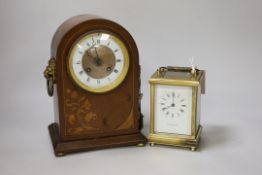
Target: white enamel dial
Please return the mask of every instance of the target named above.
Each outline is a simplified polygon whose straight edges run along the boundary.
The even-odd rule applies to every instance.
[[[175,134],[187,135],[191,135],[192,103],[192,87],[177,86],[159,85],[155,85],[155,109],[154,113],[155,119],[155,132],[159,132]]]
[[[111,34],[103,32],[97,32],[88,34],[83,37],[77,42],[73,46],[70,53],[69,60],[69,69],[71,76],[77,84],[86,90],[99,93],[108,91],[113,89],[119,85],[123,80],[128,72],[129,62],[129,58],[126,47],[122,41],[118,38]]]

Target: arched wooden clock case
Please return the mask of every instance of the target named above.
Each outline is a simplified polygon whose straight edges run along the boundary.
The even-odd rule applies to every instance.
[[[138,50],[136,45],[131,35],[121,26],[114,22],[104,19],[88,15],[81,15],[72,18],[64,22],[57,30],[53,38],[51,48],[51,58],[45,72],[45,76],[47,80],[47,86],[49,95],[54,96],[55,116],[55,122],[49,125],[49,131],[53,146],[55,155],[60,156],[68,153],[105,148],[124,146],[138,145],[143,146],[146,142],[146,138],[140,133],[143,118],[140,109],[140,101],[141,97],[140,90],[140,70]],[[91,32],[101,32],[111,33],[122,41],[126,47],[129,55],[129,68],[124,80],[115,89],[102,93],[95,93],[85,90],[77,85],[72,79],[69,74],[68,66],[69,52],[75,42],[84,35]]]

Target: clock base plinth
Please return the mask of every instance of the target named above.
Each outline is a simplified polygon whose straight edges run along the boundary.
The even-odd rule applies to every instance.
[[[200,141],[200,137],[202,129],[202,126],[199,126],[199,128],[196,134],[196,137],[191,139],[188,138],[174,137],[168,135],[154,134],[149,134],[149,142],[150,146],[161,145],[175,146],[178,147],[190,148],[191,151],[196,151],[198,147]]]
[[[53,146],[55,155],[59,157],[64,155],[67,154],[77,152],[94,150],[108,148],[127,146],[144,145],[146,144],[147,140],[145,136],[144,136],[140,133],[135,133],[133,134],[116,136],[106,137],[94,139],[76,140],[72,141],[61,141],[61,140],[59,136],[58,124],[54,123],[53,123],[48,126],[49,132]]]

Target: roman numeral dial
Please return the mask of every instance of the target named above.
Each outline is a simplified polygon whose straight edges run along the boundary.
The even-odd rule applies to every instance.
[[[192,87],[187,86],[169,85],[160,84],[156,84],[154,90],[154,108],[153,112],[154,120],[154,128],[155,132],[167,133],[174,134],[183,134],[190,135],[191,131],[193,103],[192,98],[193,91]]]
[[[187,101],[185,97],[183,97],[183,95],[177,92],[173,91],[169,92],[164,92],[160,99],[159,106],[160,104],[160,109],[164,117],[169,117],[173,118],[177,117],[181,117],[186,113],[187,107]]]
[[[70,54],[69,61],[69,70],[72,77],[77,84],[86,90],[94,92],[101,92],[108,91],[118,86],[124,79],[128,71],[129,65],[129,56],[127,50],[124,43],[120,39],[113,35],[108,33],[100,32],[95,32],[82,37],[73,47]]]

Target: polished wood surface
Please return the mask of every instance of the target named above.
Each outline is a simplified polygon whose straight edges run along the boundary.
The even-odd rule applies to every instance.
[[[57,123],[53,123],[48,126],[49,132],[51,139],[55,155],[58,156],[63,156],[66,154],[84,151],[97,150],[97,149],[112,148],[116,147],[131,146],[135,145],[140,146],[145,146],[147,139],[140,133],[127,134],[116,136],[109,137],[105,137],[94,139],[84,139],[72,141],[61,141],[59,134],[59,127]]]
[[[78,140],[94,139],[99,139],[108,137],[113,138],[113,136],[120,137],[126,135],[139,134],[142,126],[142,117],[140,109],[140,72],[139,59],[137,47],[131,35],[121,26],[113,22],[108,20],[87,15],[81,15],[70,19],[60,26],[54,36],[52,41],[51,56],[56,59],[56,75],[55,98],[55,107],[58,109],[56,113],[55,120],[57,124],[57,127],[54,132],[50,132],[51,136],[57,135],[59,142],[62,143],[74,142]],[[105,31],[111,33],[123,41],[127,48],[130,60],[129,69],[125,79],[118,87],[111,91],[101,94],[92,93],[87,91],[76,85],[69,75],[68,66],[69,53],[70,49],[76,40],[91,31],[94,32],[100,32]],[[125,141],[121,140],[121,144],[126,145]],[[121,145],[120,143],[112,143],[112,145]],[[144,138],[141,142],[143,143],[147,140]],[[118,142],[117,139],[112,139],[116,142]],[[126,142],[129,143],[127,138]]]

